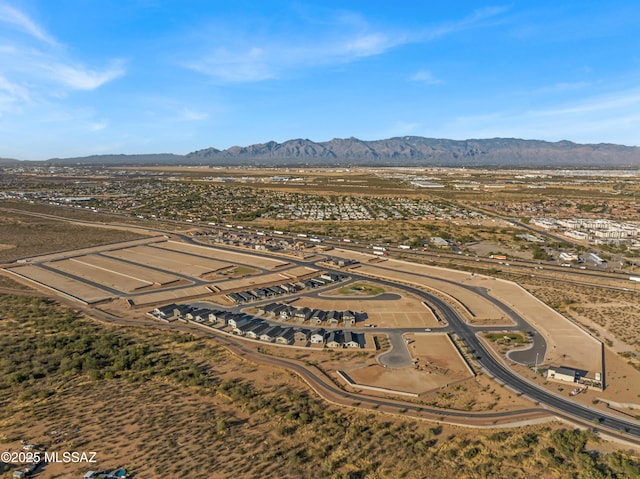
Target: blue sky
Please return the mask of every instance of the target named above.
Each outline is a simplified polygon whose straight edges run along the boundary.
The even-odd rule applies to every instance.
[[[87,0],[0,0],[0,156],[31,160],[110,153],[184,153],[211,146],[218,148],[298,138],[320,141],[353,136],[367,140],[409,135],[458,139],[504,137],[640,145],[640,2],[629,0],[606,2],[589,0],[484,2],[476,1],[326,1]]]

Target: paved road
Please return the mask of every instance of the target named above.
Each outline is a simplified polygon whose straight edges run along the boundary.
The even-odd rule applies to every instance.
[[[390,330],[387,333],[390,343],[390,349],[377,357],[377,361],[385,367],[400,368],[411,366],[413,361],[403,336],[404,331]]]

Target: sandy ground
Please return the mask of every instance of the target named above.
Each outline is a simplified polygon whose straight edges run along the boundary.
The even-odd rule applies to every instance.
[[[496,324],[511,324],[511,320],[502,311],[489,301],[466,289],[448,282],[452,281],[471,286],[487,287],[481,279],[479,284],[475,284],[477,280],[474,274],[421,265],[394,260],[387,260],[378,267],[373,265],[363,265],[355,271],[376,277],[393,279],[444,292],[455,300],[464,305],[463,309],[467,312],[468,321],[476,320]]]
[[[298,267],[294,267],[289,269],[283,270],[279,273],[284,277],[290,279],[296,279],[300,277],[307,276],[314,273],[317,273],[319,270],[315,268],[304,266],[300,266]]]
[[[217,281],[212,283],[216,287],[222,291],[229,291],[241,289],[241,288],[252,289],[258,285],[267,284],[282,283],[291,281],[291,278],[280,273],[270,273],[257,276],[252,276],[229,280]]]
[[[135,306],[152,305],[171,302],[178,301],[184,298],[203,296],[208,294],[210,295],[214,294],[206,286],[202,285],[168,291],[160,291],[138,295],[133,298]]]
[[[88,255],[73,258],[74,261],[85,263],[109,271],[118,272],[141,279],[148,280],[161,285],[169,284],[178,280],[177,276],[141,266],[135,265],[114,259],[98,255]]]
[[[547,365],[564,366],[580,368],[593,372],[602,371],[602,346],[601,342],[582,329],[514,283],[497,279],[490,282],[491,286],[489,290],[490,294],[502,300],[526,319],[542,334],[547,342],[547,351],[543,362]]]
[[[447,335],[441,334],[412,334],[404,336],[409,342],[408,348],[416,362],[416,367],[397,369],[384,367],[376,363],[355,369],[349,369],[347,373],[349,377],[359,384],[406,392],[421,394],[474,376],[468,369]]]
[[[115,271],[109,271],[84,263],[75,261],[74,259],[67,259],[49,263],[46,263],[46,265],[82,278],[128,293],[153,285],[153,282],[144,280],[122,273]]]
[[[51,287],[58,291],[64,292],[89,303],[100,301],[112,297],[110,293],[105,290],[100,289],[80,281],[75,280],[48,270],[43,269],[35,265],[27,265],[8,269],[7,270],[32,280],[39,284]]]
[[[368,316],[365,322],[381,327],[401,328],[406,327],[437,327],[439,324],[430,310],[423,305],[418,299],[404,295],[399,300],[362,299],[355,297],[347,297],[315,298],[301,297],[294,303],[298,307],[305,307],[327,310],[338,310],[342,311],[349,310],[356,312],[366,312]]]
[[[223,250],[212,247],[187,244],[174,241],[155,244],[155,246],[165,249],[196,255],[203,256],[217,260],[246,265],[271,270],[285,266],[287,263],[279,260],[260,257],[248,254]]]
[[[225,262],[162,249],[151,246],[136,246],[138,247],[122,249],[105,253],[109,256],[143,265],[147,265],[167,271],[171,271],[196,278],[209,273],[231,266],[231,264]]]

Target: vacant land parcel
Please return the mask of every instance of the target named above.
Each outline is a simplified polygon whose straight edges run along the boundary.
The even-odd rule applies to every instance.
[[[174,241],[168,241],[155,244],[154,246],[165,249],[223,261],[271,270],[285,266],[287,263],[279,260],[248,254],[223,250],[206,246],[182,243]]]
[[[468,367],[447,334],[406,334],[409,350],[415,363],[415,367],[397,369],[393,368],[383,367],[378,364],[372,364],[362,368],[349,370],[347,375],[357,384],[416,394],[421,394],[460,381],[473,377],[473,373]]]
[[[207,258],[194,256],[190,254],[176,252],[149,246],[140,246],[138,247],[109,251],[106,255],[130,262],[149,266],[166,271],[172,271],[176,273],[194,278],[198,278],[202,276],[231,266],[230,263]]]
[[[8,269],[8,271],[33,282],[48,289],[54,290],[56,293],[68,296],[75,300],[89,304],[105,300],[111,298],[115,295],[85,282],[74,279],[63,274],[60,274],[35,265],[26,265]]]

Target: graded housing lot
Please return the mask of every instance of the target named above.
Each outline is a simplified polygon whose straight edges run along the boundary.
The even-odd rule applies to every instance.
[[[246,265],[266,270],[272,270],[286,266],[288,263],[281,261],[281,260],[255,256],[249,254],[218,249],[214,247],[182,243],[170,240],[166,242],[154,245],[164,249],[185,253],[192,255],[216,259],[224,258],[227,262]]]
[[[82,281],[76,280],[34,265],[26,265],[21,267],[6,269],[11,273],[31,281],[37,284],[78,301],[89,304],[103,301],[112,297],[108,291],[92,286]]]
[[[396,369],[383,367],[378,364],[372,364],[356,369],[349,369],[348,375],[356,384],[352,386],[356,389],[361,385],[377,387],[392,392],[396,391],[420,395],[432,390],[472,378],[474,374],[460,355],[447,334],[407,334],[405,336],[408,348],[415,363],[413,367]]]
[[[145,281],[149,281],[159,286],[168,286],[179,281],[180,278],[172,274],[141,266],[128,263],[104,256],[98,255],[92,255],[72,258],[74,261],[90,265],[108,272],[115,272]]]
[[[199,278],[205,275],[231,266],[231,264],[223,261],[200,257],[184,253],[175,252],[161,248],[149,246],[140,246],[138,247],[110,251],[105,254],[112,257],[134,263],[143,264],[159,269],[167,271],[174,271],[175,273],[195,278]]]
[[[237,289],[251,288],[258,284],[274,284],[291,281],[317,273],[317,269],[306,267],[288,267],[292,264],[276,259],[257,257],[247,254],[156,238],[148,238],[134,241],[37,256],[23,260],[23,264],[13,265],[6,270],[18,276],[86,304],[93,304],[116,298],[126,298],[130,305],[139,307],[166,302],[185,300]],[[220,272],[234,268],[251,267],[250,273],[230,278]]]
[[[153,282],[139,278],[120,272],[113,270],[107,270],[85,263],[74,258],[70,259],[62,260],[50,263],[46,263],[46,266],[52,267],[61,271],[116,289],[129,293],[152,286]]]

